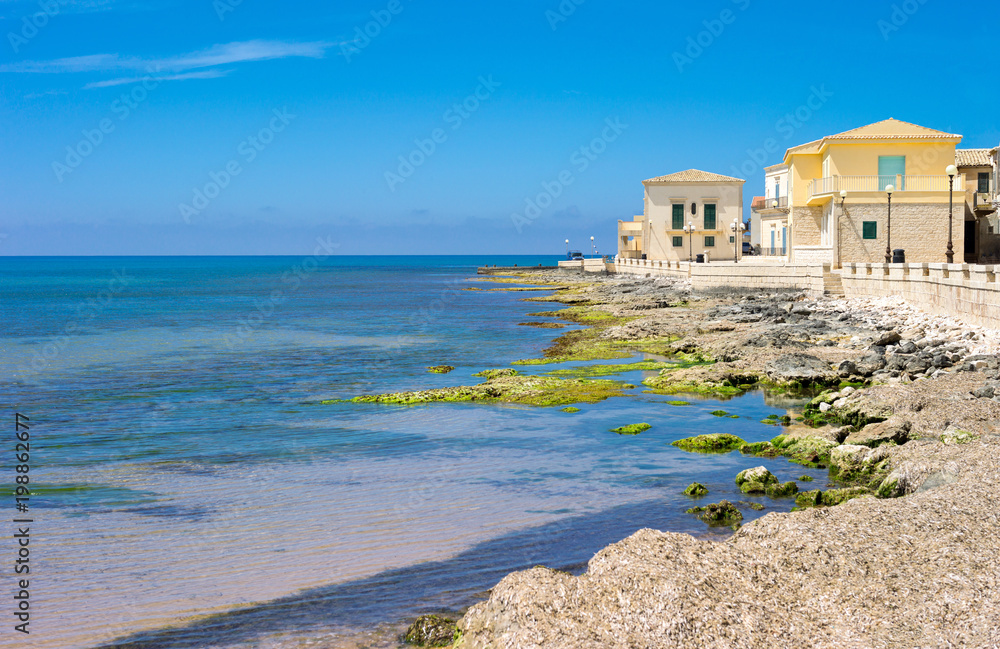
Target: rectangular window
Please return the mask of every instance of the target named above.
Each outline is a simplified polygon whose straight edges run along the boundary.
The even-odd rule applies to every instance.
[[[989,193],[990,189],[990,173],[978,173],[978,193]]]
[[[685,204],[673,204],[672,209],[672,230],[680,230],[684,229],[684,216]]]
[[[905,176],[906,172],[905,156],[879,156],[878,162],[879,172],[879,191],[884,191],[890,185],[897,185],[897,176]],[[895,187],[898,190],[904,190],[905,188],[900,180],[900,186]]]
[[[864,221],[863,224],[863,239],[868,240],[873,240],[877,239],[877,222],[871,221]]]
[[[735,243],[735,238],[734,236],[730,236],[729,239],[729,243],[731,244]]]
[[[715,246],[715,236],[704,236],[704,247],[709,248]]]
[[[683,237],[681,236],[673,236],[672,239],[672,243],[673,247],[677,248],[679,247],[683,247]]]
[[[716,206],[715,204],[706,204],[704,207],[704,229],[709,231],[717,229]]]

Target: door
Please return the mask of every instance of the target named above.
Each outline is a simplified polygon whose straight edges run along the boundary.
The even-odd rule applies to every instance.
[[[965,221],[965,239],[964,250],[966,263],[977,263],[976,250],[976,245],[977,221]]]
[[[782,244],[782,255],[787,254],[787,228],[786,226],[782,228],[781,242]]]
[[[773,256],[776,243],[776,230],[772,228],[770,232],[770,245],[771,253]]]
[[[905,156],[879,156],[879,191],[884,191],[890,185],[894,185],[897,190],[904,190],[905,181],[901,179],[897,185],[897,176],[905,176],[906,172]]]

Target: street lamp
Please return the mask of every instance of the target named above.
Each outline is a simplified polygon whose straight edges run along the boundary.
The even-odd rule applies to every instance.
[[[887,244],[885,260],[887,264],[891,263],[891,203],[892,195],[895,190],[895,186],[890,184],[885,189],[888,196],[888,207],[887,230]]]
[[[693,220],[689,220],[688,225],[684,229],[689,235],[689,263],[693,262],[693,239],[694,225]]]
[[[729,225],[734,234],[733,238],[734,242],[734,263],[738,263],[738,253],[742,245],[743,234],[746,229],[746,223],[741,223],[738,219],[734,219],[734,221]]]
[[[840,238],[841,228],[840,220],[843,216],[845,211],[845,204],[848,193],[845,189],[840,192],[841,204],[841,209],[837,219],[836,237],[837,239],[837,263],[840,268],[842,268],[841,247],[841,242]]]
[[[947,263],[954,263],[953,240],[953,191],[954,179],[958,172],[958,170],[955,165],[949,165],[945,171],[949,177],[949,236],[946,253]]]
[[[591,236],[590,241],[591,239],[592,247],[592,256],[596,256],[595,249],[596,251],[596,247],[594,242],[595,240],[594,236]]]
[[[566,248],[567,258],[569,258],[569,239],[567,239],[565,240]]]

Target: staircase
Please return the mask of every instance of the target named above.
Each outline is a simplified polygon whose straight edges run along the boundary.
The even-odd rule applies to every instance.
[[[824,295],[828,296],[839,297],[845,296],[841,275],[840,271],[833,271],[829,266],[825,266],[823,279],[824,287]]]

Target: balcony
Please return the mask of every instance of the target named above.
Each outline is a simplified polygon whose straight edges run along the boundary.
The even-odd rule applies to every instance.
[[[939,176],[917,175],[898,175],[876,176],[835,176],[815,179],[811,181],[809,189],[809,205],[821,204],[825,198],[838,196],[842,190],[852,194],[865,193],[874,194],[884,194],[887,187],[892,184],[897,192],[947,193],[949,189],[949,177],[945,175]],[[959,189],[965,186],[962,175],[955,177],[954,187]]]
[[[991,194],[987,193],[980,193],[978,192],[974,194],[974,210],[978,212],[991,212],[996,210],[993,204]]]
[[[619,220],[619,232],[620,236],[628,236],[641,235],[643,228],[643,222],[628,222]]]
[[[787,209],[788,205],[788,196],[782,196],[777,198],[768,198],[755,200],[751,206],[752,210],[760,212],[775,209]],[[777,201],[777,207],[773,204]]]

